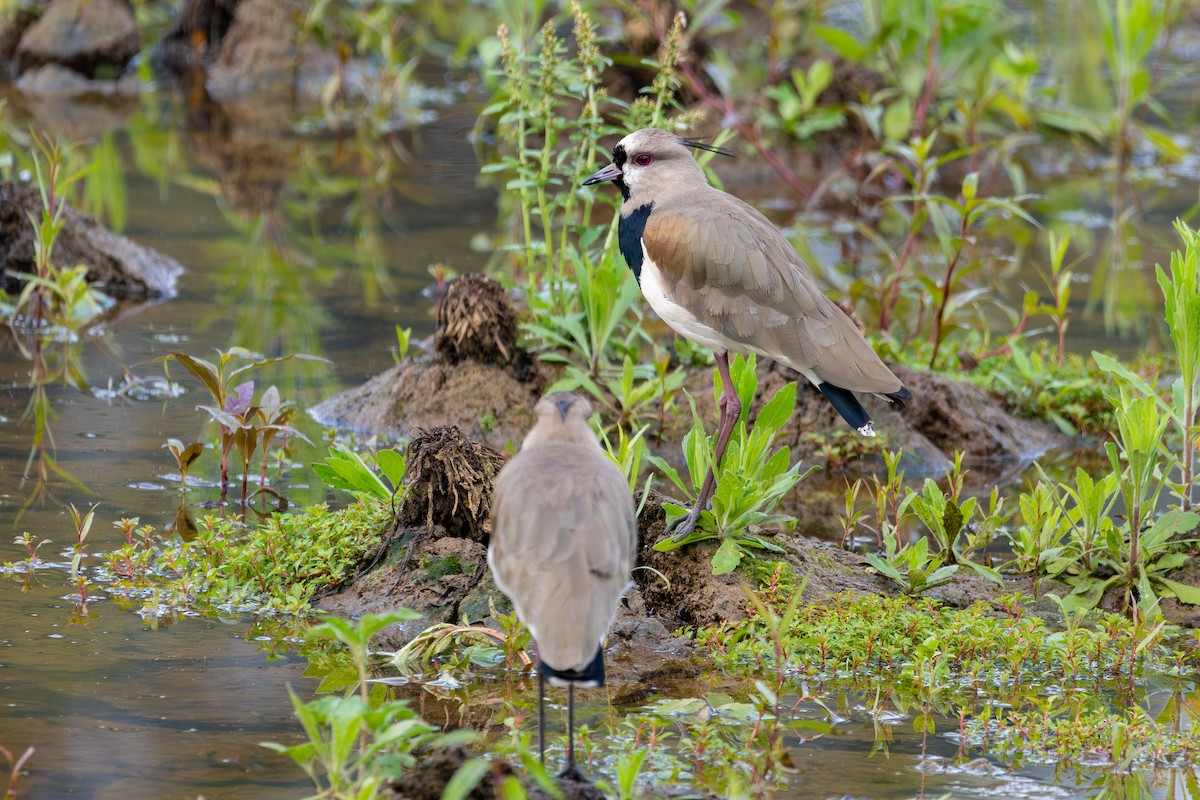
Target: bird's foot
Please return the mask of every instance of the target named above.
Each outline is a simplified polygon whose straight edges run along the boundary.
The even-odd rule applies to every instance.
[[[675,520],[666,526],[664,533],[669,534],[673,532],[672,541],[676,543],[680,543],[690,535],[698,521],[703,510],[698,503],[685,515]]]
[[[591,782],[578,768],[575,764],[571,764],[562,770],[557,777],[558,779],[579,784],[590,784]]]

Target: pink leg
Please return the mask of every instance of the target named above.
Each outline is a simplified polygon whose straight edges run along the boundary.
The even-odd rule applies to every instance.
[[[720,464],[730,436],[742,410],[742,404],[735,391],[729,369],[727,353],[715,354],[715,360],[722,382],[722,391],[719,400],[720,413],[714,457],[714,463],[710,468],[695,503],[689,513],[667,529],[668,533],[674,530],[674,541],[680,542],[691,533],[702,511],[707,508],[715,491],[716,485],[715,466]]]

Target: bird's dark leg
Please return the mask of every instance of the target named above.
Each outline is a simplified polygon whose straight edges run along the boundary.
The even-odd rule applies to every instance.
[[[715,467],[720,464],[722,458],[732,431],[741,413],[742,405],[735,389],[729,369],[727,353],[715,354],[716,365],[722,380],[722,391],[718,403],[720,411],[714,455],[714,462],[710,467],[695,503],[689,513],[674,525],[667,528],[668,533],[674,530],[675,534],[672,540],[679,542],[686,538],[692,531],[702,512],[708,505],[715,491],[716,485]]]
[[[567,779],[579,783],[589,783],[587,779],[578,769],[575,762],[573,737],[574,719],[574,683],[568,683],[568,733],[566,766],[558,777],[562,779]]]
[[[544,700],[545,690],[545,675],[544,668],[539,661],[538,673],[539,679],[539,711],[538,732],[539,748],[541,763],[545,763],[545,704]]]

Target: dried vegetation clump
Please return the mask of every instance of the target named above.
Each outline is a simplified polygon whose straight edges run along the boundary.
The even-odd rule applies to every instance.
[[[503,366],[513,364],[521,351],[517,345],[518,324],[515,312],[502,285],[480,274],[469,274],[461,277],[449,285],[439,309],[435,340],[435,352],[448,363],[456,364],[466,359]]]
[[[490,533],[490,516],[492,483],[506,460],[504,456],[481,443],[468,438],[455,426],[440,426],[419,433],[410,443],[408,459],[408,477],[410,484],[403,506],[397,516],[397,524],[404,527],[442,527],[447,535],[469,539],[486,544]]]

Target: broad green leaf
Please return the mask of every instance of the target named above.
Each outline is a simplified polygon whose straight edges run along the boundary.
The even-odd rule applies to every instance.
[[[733,538],[729,537],[722,540],[721,545],[713,556],[712,567],[714,576],[731,572],[737,567],[742,557],[742,552]]]

